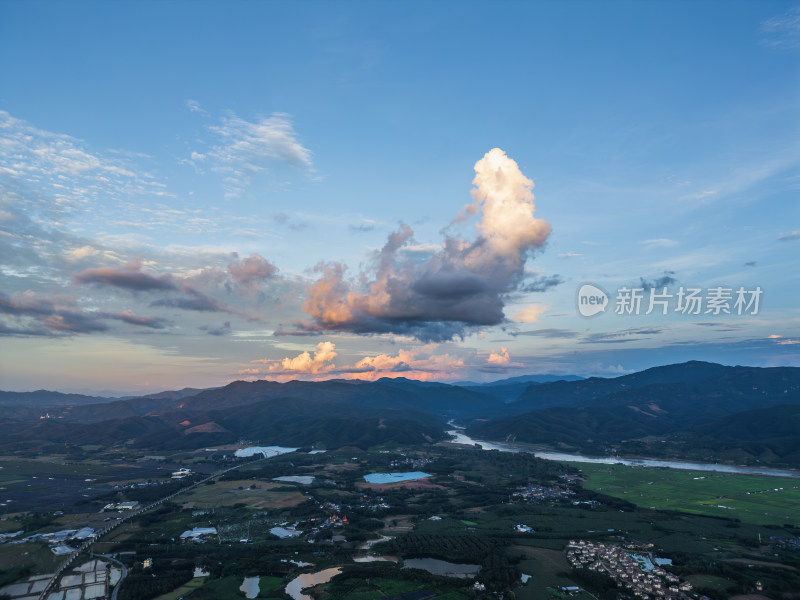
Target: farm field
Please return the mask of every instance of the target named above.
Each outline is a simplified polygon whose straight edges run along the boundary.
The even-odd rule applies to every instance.
[[[66,461],[63,457],[51,457],[32,459],[20,459],[0,458],[0,515],[22,511],[65,510],[77,510],[84,499],[102,493],[108,493],[115,484],[161,478],[170,474],[163,469],[127,465],[99,464],[95,462]]]
[[[800,480],[756,475],[747,475],[659,469],[647,469],[617,465],[597,465],[584,463],[578,466],[588,478],[585,487],[603,494],[623,499],[644,508],[653,508],[659,510],[673,510],[696,514],[738,519],[743,522],[764,525],[800,524]]]
[[[220,481],[213,485],[201,485],[181,497],[182,501],[186,503],[193,502],[197,508],[209,508],[239,504],[260,508],[282,508],[295,506],[307,499],[298,491],[289,489],[285,484],[275,484],[261,481],[257,482],[249,479],[244,480]]]
[[[24,564],[30,567],[33,573],[46,573],[54,571],[61,560],[52,553],[48,548],[39,546],[31,547],[24,545],[3,544],[0,548],[0,570],[10,569],[17,565]]]
[[[532,547],[514,546],[509,552],[522,554],[523,558],[519,564],[520,571],[530,576],[530,580],[515,591],[516,596],[518,600],[549,600],[551,595],[547,588],[557,588],[574,584],[569,578],[557,575],[570,570],[563,551]],[[589,600],[591,596],[582,592],[575,600]]]
[[[190,580],[190,581],[169,593],[161,595],[153,600],[176,600],[186,595],[203,586],[205,578],[201,577],[197,577]]]

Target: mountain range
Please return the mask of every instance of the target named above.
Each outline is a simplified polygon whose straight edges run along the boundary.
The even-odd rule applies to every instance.
[[[445,439],[446,422],[452,419],[466,426],[468,434],[477,439],[513,441],[593,454],[613,453],[729,461],[741,463],[800,466],[800,368],[755,368],[690,361],[612,378],[565,376],[526,376],[485,384],[451,384],[423,382],[401,378],[373,381],[331,380],[315,382],[236,381],[224,387],[202,390],[189,388],[132,398],[114,399],[53,392],[0,392],[0,452],[30,451],[52,444],[128,445],[148,449],[192,449],[247,440],[270,444],[328,447],[426,443]]]

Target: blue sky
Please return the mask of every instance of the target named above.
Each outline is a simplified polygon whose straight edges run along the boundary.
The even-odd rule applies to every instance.
[[[441,380],[486,380],[537,372],[608,376],[661,364],[694,359],[761,366],[800,365],[800,202],[800,4],[789,2],[66,2],[6,1],[0,5],[0,267],[0,388],[128,392],[219,385],[235,379],[405,376]],[[718,286],[730,291],[729,313],[675,311],[680,290],[699,289],[705,299]],[[610,296],[607,311],[588,318],[578,314],[578,288],[593,283]],[[615,314],[619,288],[643,289],[641,314]],[[738,314],[733,303],[738,290],[762,290],[757,311]],[[667,313],[644,314],[652,290],[671,295]]]

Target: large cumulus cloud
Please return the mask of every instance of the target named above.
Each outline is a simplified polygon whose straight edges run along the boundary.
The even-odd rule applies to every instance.
[[[524,275],[524,263],[531,253],[545,243],[551,230],[547,222],[534,216],[533,182],[521,172],[516,162],[496,147],[476,163],[471,202],[454,223],[479,215],[474,236],[470,239],[445,233],[441,248],[422,262],[404,259],[401,250],[413,241],[414,231],[406,224],[390,235],[385,245],[376,255],[371,268],[354,280],[347,277],[345,266],[339,263],[326,263],[316,267],[321,276],[308,290],[304,310],[314,321],[300,325],[298,332],[334,330],[366,334],[391,333],[412,335],[424,341],[440,341],[463,335],[471,327],[496,325],[504,320],[504,304],[506,295],[517,288]]]

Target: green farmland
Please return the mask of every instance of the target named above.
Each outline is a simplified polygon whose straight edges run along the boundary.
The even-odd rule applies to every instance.
[[[764,525],[800,524],[800,480],[758,475],[746,475],[666,469],[650,469],[620,465],[585,464],[573,464],[581,469],[588,478],[585,487],[603,494],[620,498],[642,507],[737,519],[743,522]]]

